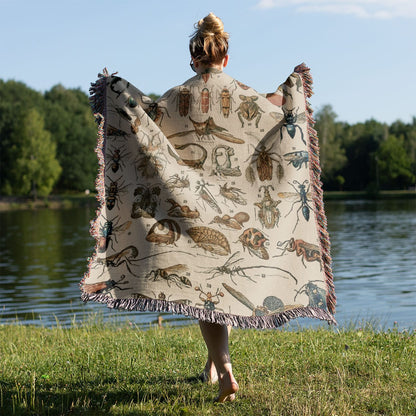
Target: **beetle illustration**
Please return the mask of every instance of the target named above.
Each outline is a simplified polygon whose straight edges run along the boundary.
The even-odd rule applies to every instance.
[[[303,240],[299,239],[295,240],[292,236],[292,239],[277,243],[277,248],[282,250],[282,254],[272,257],[278,257],[284,255],[285,251],[291,252],[295,252],[298,257],[301,257],[302,263],[306,269],[305,261],[310,262],[317,261],[320,265],[321,270],[322,268],[320,247],[314,244],[308,243]]]
[[[180,116],[184,117],[188,115],[191,99],[191,94],[189,89],[187,88],[182,88],[179,92],[177,100],[178,107]]]
[[[281,128],[280,133],[280,138],[282,142],[283,136],[283,132],[285,128],[291,138],[294,139],[296,132],[296,128],[298,128],[301,134],[301,140],[306,146],[306,142],[304,138],[303,129],[296,123],[302,123],[306,121],[306,117],[305,112],[298,115],[294,108],[290,110],[283,109],[284,115],[285,120]]]
[[[232,111],[232,101],[234,101],[228,89],[224,87],[221,92],[219,96],[220,105],[221,111],[224,117],[228,118],[230,114],[230,111]]]
[[[255,124],[257,128],[262,115],[260,114],[264,112],[255,101],[259,98],[256,96],[251,96],[239,95],[239,97],[242,101],[238,109],[236,110],[241,123],[244,128],[244,123],[243,118],[249,121],[256,119]]]
[[[179,225],[176,221],[169,219],[162,219],[153,224],[146,236],[146,240],[152,243],[158,244],[172,244],[176,245],[175,242],[179,239],[181,235],[181,231]]]
[[[239,240],[242,244],[244,251],[246,247],[251,255],[252,254],[264,260],[269,260],[269,255],[265,247],[266,240],[268,241],[267,237],[259,230],[255,228],[248,228],[239,236]]]
[[[195,290],[201,292],[199,295],[199,299],[203,302],[203,304],[199,303],[196,303],[195,306],[201,306],[210,311],[219,310],[223,312],[223,310],[219,308],[215,306],[220,303],[220,297],[224,296],[223,291],[222,293],[218,287],[216,291],[216,292],[217,293],[213,294],[209,290],[208,292],[204,292],[200,286],[199,286],[195,288]]]
[[[295,294],[294,301],[298,295],[304,293],[308,296],[309,300],[308,307],[317,307],[323,309],[327,309],[326,302],[326,290],[323,289],[314,284],[315,281],[310,281],[305,284],[298,290],[296,296]]]
[[[210,107],[210,93],[208,89],[207,88],[203,88],[200,95],[200,99],[201,109],[202,113],[206,113],[209,111]]]
[[[134,200],[132,205],[131,216],[133,218],[154,218],[156,213],[159,201],[158,200],[158,196],[160,195],[161,189],[158,185],[155,185],[148,187],[144,185],[139,185],[134,191]]]
[[[255,182],[253,169],[251,165],[256,164],[257,173],[260,181],[272,180],[273,170],[273,161],[277,164],[276,172],[280,183],[280,181],[284,174],[283,168],[280,162],[277,158],[281,157],[275,152],[271,152],[273,145],[267,150],[265,144],[260,144],[253,154],[249,156],[246,162],[251,158],[252,160],[246,170],[246,179],[252,184]],[[278,157],[274,159],[272,156]]]
[[[280,212],[277,207],[281,202],[281,200],[273,200],[270,195],[269,188],[274,189],[273,185],[268,185],[266,186],[261,186],[259,189],[259,193],[263,187],[264,189],[264,194],[263,199],[259,202],[253,204],[259,208],[258,212],[258,216],[263,227],[270,229],[276,226],[277,227],[280,216]]]
[[[301,169],[303,164],[305,164],[306,169],[309,159],[309,155],[307,151],[295,151],[293,152],[287,153],[283,156],[286,161],[287,161],[289,165],[292,164],[297,170]]]

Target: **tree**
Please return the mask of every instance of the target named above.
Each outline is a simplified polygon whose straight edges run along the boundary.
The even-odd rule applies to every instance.
[[[342,138],[343,124],[336,121],[337,115],[330,105],[325,105],[317,112],[315,128],[317,130],[320,144],[320,162],[322,170],[322,179],[325,184],[339,184],[336,179],[338,175],[337,175],[347,162],[347,159],[345,155],[345,150],[342,146]]]
[[[27,111],[21,111],[19,118],[19,122],[11,135],[12,142],[11,153],[14,162],[11,168],[11,173],[15,180],[12,184],[13,194],[31,194],[35,199],[38,195],[46,197],[50,193],[62,170],[56,158],[56,146],[51,139],[51,134],[44,129],[44,119],[35,108]]]
[[[146,95],[154,101],[157,101],[158,98],[159,100],[160,96],[160,95],[154,93],[150,93]]]
[[[60,85],[56,85],[49,91],[45,93],[45,103],[47,110],[45,118],[46,127],[52,134],[53,139],[57,145],[57,157],[63,169],[63,173],[57,185],[60,190],[76,190],[80,191],[93,188],[97,170],[97,159],[94,151],[96,144],[97,130],[89,103],[88,96],[78,89],[67,89]]]
[[[0,102],[0,194],[11,195],[12,193],[12,187],[13,177],[11,174],[11,169],[14,163],[14,159],[11,155],[12,141],[11,136],[17,122],[15,115],[19,113],[20,109],[18,105],[7,102]]]
[[[381,142],[387,138],[388,132],[388,126],[375,120],[369,120],[364,123],[358,123],[346,129],[344,140],[348,162],[342,171],[342,175],[346,180],[344,188],[350,190],[376,190],[378,186],[377,181],[376,158],[376,153]]]
[[[13,192],[13,184],[16,178],[12,172],[15,172],[15,158],[12,154],[12,148],[14,144],[12,138],[13,131],[17,128],[20,122],[20,116],[24,109],[31,108],[36,108],[42,111],[43,102],[43,98],[42,94],[30,88],[23,83],[11,80],[6,82],[0,80],[0,190],[1,194],[11,195]]]
[[[406,188],[415,181],[415,177],[411,170],[412,166],[412,159],[408,154],[404,146],[404,137],[398,138],[390,134],[387,139],[381,143],[377,152],[376,152],[379,176],[381,186],[388,189],[397,188]]]
[[[408,124],[406,124],[399,120],[395,122],[391,125],[389,129],[389,133],[397,137],[403,137],[403,145],[408,155],[412,161],[412,172],[415,177],[416,175],[416,117],[413,117],[412,122]]]

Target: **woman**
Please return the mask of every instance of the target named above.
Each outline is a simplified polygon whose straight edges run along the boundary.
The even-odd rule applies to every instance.
[[[234,400],[235,394],[238,390],[238,385],[233,375],[228,345],[228,336],[232,326],[223,325],[200,320],[199,325],[208,350],[208,359],[201,377],[203,380],[211,383],[219,382],[219,394],[216,400],[221,402]],[[191,67],[202,79],[202,74],[207,74],[211,71],[222,71],[227,66],[228,60],[228,41],[229,35],[224,31],[224,27],[220,18],[211,13],[197,23],[197,29],[190,41]]]
[[[302,65],[272,94],[264,96],[222,72],[228,61],[228,36],[220,19],[211,13],[199,22],[190,42],[191,64],[197,75],[166,93],[155,103],[128,82],[117,76],[105,74],[92,86],[92,102],[101,128],[97,149],[101,168],[97,182],[101,206],[91,230],[98,244],[82,284],[83,299],[106,303],[110,308],[181,313],[198,319],[208,351],[208,359],[202,377],[205,381],[219,383],[218,402],[233,401],[238,385],[233,375],[228,346],[229,329],[233,326],[244,328],[275,328],[296,317],[313,317],[335,323],[333,315],[335,303],[326,220],[323,208],[316,132],[312,128],[313,122],[306,98],[311,95],[309,69]]]

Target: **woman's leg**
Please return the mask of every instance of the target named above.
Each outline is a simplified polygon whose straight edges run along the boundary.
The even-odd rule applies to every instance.
[[[218,376],[219,386],[219,395],[216,400],[222,402],[234,399],[234,394],[238,389],[238,385],[233,375],[228,345],[229,328],[225,325],[216,324],[202,321],[199,321],[201,332],[207,346],[208,352],[208,360],[207,364],[210,368],[210,372],[213,365],[209,366],[210,359],[214,364]]]
[[[203,382],[207,382],[211,384],[215,384],[218,380],[217,370],[216,369],[213,361],[209,353],[208,354],[208,358],[205,366],[203,371],[199,377]]]
[[[208,356],[206,364],[202,373],[200,376],[200,378],[202,381],[214,384],[218,381],[218,376],[216,368],[209,351],[208,352]],[[228,337],[229,337],[231,330],[232,326],[227,326]]]

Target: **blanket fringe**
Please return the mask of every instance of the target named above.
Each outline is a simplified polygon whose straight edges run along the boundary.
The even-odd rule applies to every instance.
[[[271,315],[257,316],[244,316],[229,314],[221,312],[198,308],[188,305],[163,300],[143,298],[133,299],[114,299],[104,294],[88,294],[84,292],[81,297],[84,302],[93,301],[106,304],[110,309],[123,309],[129,311],[163,312],[180,314],[204,321],[237,327],[244,329],[271,329],[280,327],[292,319],[303,317],[308,318],[315,318],[326,321],[330,324],[337,324],[333,316],[323,309],[310,307],[295,308],[282,312]]]
[[[80,284],[81,289],[85,281],[88,277],[91,266],[96,259],[97,247],[99,239],[99,215],[105,203],[105,155],[106,107],[106,79],[110,76],[106,68],[104,68],[103,73],[98,74],[98,78],[96,82],[91,84],[89,91],[91,95],[89,99],[91,108],[98,126],[97,141],[95,152],[97,155],[99,167],[95,183],[99,205],[96,211],[95,217],[90,223],[90,235],[95,238],[96,244],[93,257],[88,258],[88,265],[87,270]]]
[[[324,209],[322,183],[320,179],[321,175],[321,170],[319,160],[319,142],[316,130],[314,128],[315,121],[313,118],[313,111],[310,104],[306,98],[310,98],[313,94],[312,88],[313,82],[310,69],[303,63],[295,67],[294,71],[299,74],[302,80],[305,96],[307,112],[309,140],[310,145],[309,152],[311,167],[311,177],[317,220],[319,229],[321,252],[326,279],[327,291],[327,306],[329,311],[334,314],[335,310],[336,300],[332,268],[332,261],[330,253],[330,244],[329,235],[327,229],[327,221]]]

